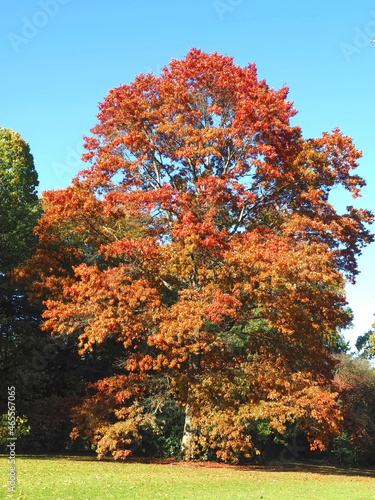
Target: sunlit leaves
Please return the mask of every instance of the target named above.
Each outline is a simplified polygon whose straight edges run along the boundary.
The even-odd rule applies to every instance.
[[[123,343],[124,357],[118,362],[123,374],[95,386],[95,391],[75,413],[76,431],[84,433],[97,445],[100,457],[109,451],[123,459],[140,436],[136,430],[145,423],[155,425],[147,401],[156,390],[152,382],[163,374],[169,383],[163,391],[185,409],[190,427],[190,448],[184,447],[188,457],[211,447],[223,461],[256,453],[248,428],[251,422],[263,420],[281,434],[291,421],[306,431],[312,448],[323,448],[330,435],[337,433],[341,422],[335,395],[329,389],[333,363],[325,346],[351,319],[345,311],[344,277],[356,277],[356,257],[363,245],[372,239],[365,225],[373,220],[370,213],[349,207],[346,214],[338,214],[330,202],[331,189],[341,185],[355,197],[365,182],[352,173],[360,154],[338,129],[317,139],[304,140],[300,129],[289,123],[295,112],[284,88],[276,91],[257,79],[255,65],[240,68],[229,58],[192,49],[184,60],[173,60],[160,76],[140,74],[131,84],[112,89],[100,106],[97,124],[86,141],[86,167],[66,190],[45,194],[45,214],[38,229],[43,246],[39,255],[39,266],[52,247],[60,256],[61,269],[51,265],[37,285],[52,290],[46,305],[44,328],[55,334],[67,333],[77,336],[82,355],[112,340]],[[76,249],[75,259],[67,266],[63,255]]]
[[[38,180],[32,156],[28,144],[14,131],[0,127],[0,272],[8,271],[28,257],[32,246],[36,244],[36,240],[31,233],[40,213],[40,207],[36,191]]]

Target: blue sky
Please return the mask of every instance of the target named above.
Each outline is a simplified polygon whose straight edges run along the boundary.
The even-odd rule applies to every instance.
[[[156,73],[173,58],[182,58],[192,46],[208,52],[216,51],[234,57],[235,63],[243,66],[255,61],[260,78],[265,78],[270,86],[278,88],[287,83],[290,89],[290,98],[299,112],[293,121],[302,127],[304,137],[316,137],[337,126],[353,138],[356,145],[363,153],[358,172],[367,182],[362,198],[353,202],[345,193],[338,191],[334,195],[335,205],[339,210],[350,204],[375,211],[375,44],[369,43],[375,32],[375,4],[371,1],[324,1],[306,2],[270,0],[262,2],[247,0],[140,0],[136,1],[110,0],[103,1],[75,0],[17,0],[17,2],[2,2],[0,32],[0,126],[16,130],[30,144],[39,178],[41,191],[66,187],[81,168],[82,137],[96,124],[97,105],[112,87],[131,82],[138,73],[152,71]],[[348,300],[355,314],[355,327],[345,334],[352,344],[358,336],[369,329],[374,319],[375,307],[375,250],[375,245],[370,245],[359,259],[360,275],[355,286],[347,286]]]

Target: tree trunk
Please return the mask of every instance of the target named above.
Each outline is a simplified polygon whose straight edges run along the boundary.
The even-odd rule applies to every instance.
[[[192,425],[192,405],[190,404],[191,400],[191,391],[189,386],[187,397],[187,402],[185,410],[185,420],[183,434],[181,442],[180,453],[182,458],[186,460],[194,458],[194,456],[191,450],[191,442],[198,433],[198,429]],[[189,368],[188,373],[189,385],[195,378],[201,374],[201,355],[197,354],[190,354],[189,361]]]
[[[193,458],[191,451],[189,451],[191,439],[195,436],[195,431],[190,423],[192,418],[190,412],[190,407],[187,403],[185,410],[185,420],[183,433],[180,450],[181,457],[186,460]]]

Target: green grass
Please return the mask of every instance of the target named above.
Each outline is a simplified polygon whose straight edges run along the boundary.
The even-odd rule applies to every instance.
[[[17,492],[9,495],[6,475],[9,471],[7,457],[0,456],[0,497],[5,499],[98,500],[114,499],[119,500],[155,500],[160,499],[173,500],[238,500],[247,499],[328,500],[332,499],[359,500],[375,499],[375,470],[342,469],[324,466],[256,467],[222,467],[211,464],[203,464],[169,463],[165,464],[121,463],[109,461],[98,462],[95,458],[75,457],[19,456],[16,461],[17,475]]]

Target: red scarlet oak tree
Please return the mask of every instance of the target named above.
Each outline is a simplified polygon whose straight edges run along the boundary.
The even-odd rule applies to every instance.
[[[155,415],[165,399],[170,398],[185,409],[186,418],[181,450],[187,459],[210,447],[222,461],[257,454],[248,425],[261,419],[281,434],[290,421],[305,431],[313,448],[323,448],[329,438],[339,432],[341,418],[335,395],[330,389],[333,363],[328,348],[348,322],[342,285],[356,276],[356,258],[364,245],[372,240],[365,224],[372,221],[371,213],[348,206],[346,213],[339,215],[329,201],[330,190],[342,185],[355,199],[365,182],[353,173],[360,155],[349,138],[336,129],[317,139],[304,140],[300,128],[289,123],[295,112],[284,88],[276,91],[257,79],[255,66],[237,67],[231,58],[192,49],[183,60],[172,60],[159,76],[141,73],[131,84],[112,89],[100,105],[97,124],[85,141],[87,166],[67,189],[44,193],[44,215],[39,225],[40,248],[28,265],[41,278],[34,281],[34,293],[48,293],[43,328],[55,334],[75,335],[82,355],[114,341],[123,344],[123,357],[116,375],[92,384],[86,399],[75,410],[73,436],[83,433],[96,445],[99,458],[110,452],[116,458],[126,458],[144,430],[155,425]]]

